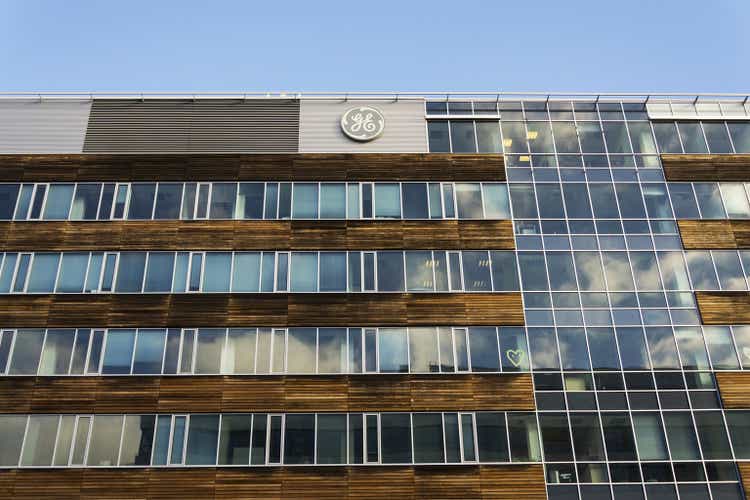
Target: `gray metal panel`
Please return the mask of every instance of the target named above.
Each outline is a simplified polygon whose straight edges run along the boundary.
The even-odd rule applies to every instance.
[[[390,100],[354,100],[350,101],[334,100],[309,100],[303,99],[301,104],[300,119],[300,135],[299,146],[301,152],[379,152],[383,153],[414,152],[428,152],[425,117],[424,99],[394,101]],[[343,113],[349,108],[366,105],[372,106],[380,110],[385,118],[385,129],[381,136],[371,142],[356,142],[346,137],[340,127],[340,120]]]
[[[265,100],[237,100],[217,99],[196,101],[188,100],[94,100],[83,152],[109,153],[180,152],[229,152],[262,153],[298,152],[299,102],[292,100],[271,99]]]
[[[13,100],[0,102],[0,154],[15,154],[80,153],[83,148],[83,143],[92,101],[68,101]]]

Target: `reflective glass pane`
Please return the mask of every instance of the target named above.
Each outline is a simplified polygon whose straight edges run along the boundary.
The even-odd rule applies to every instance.
[[[284,464],[310,464],[314,463],[315,440],[315,415],[311,414],[287,414],[285,420],[284,449]]]
[[[632,145],[635,153],[648,154],[655,154],[657,151],[649,122],[629,122],[628,125]]]
[[[120,444],[123,419],[123,415],[96,415],[94,418],[88,451],[86,465],[91,466],[105,466],[112,467],[117,465]]]
[[[48,193],[42,218],[46,220],[62,220],[67,219],[70,209],[73,195],[74,185],[70,184],[51,184]]]
[[[339,291],[343,292],[347,290],[347,254],[344,252],[320,252],[320,292]]]
[[[230,252],[207,252],[205,255],[205,266],[203,272],[203,292],[228,292],[230,288],[231,267],[232,255]]]
[[[292,218],[314,219],[318,217],[318,183],[294,183],[293,188],[293,197]]]
[[[28,293],[36,293],[53,292],[60,258],[60,253],[51,254],[38,253],[34,255],[27,290]]]
[[[222,353],[225,342],[225,329],[213,328],[202,328],[198,330],[198,340],[195,364],[195,373],[200,374],[216,374],[220,373]]]
[[[464,284],[466,291],[492,291],[490,271],[490,263],[488,253],[484,251],[462,251],[463,263]]]
[[[383,413],[381,416],[381,459],[383,463],[411,463],[412,459],[411,446],[411,434],[410,415],[407,413],[403,414],[399,413]]]
[[[133,374],[160,374],[162,370],[162,362],[164,351],[166,330],[155,330],[141,329],[138,333],[135,354],[133,364]]]
[[[502,148],[500,134],[500,130],[497,122],[493,121],[478,121],[476,124],[476,128],[478,147],[478,152],[483,153],[502,153]]]
[[[343,373],[346,367],[347,353],[347,335],[346,328],[320,328],[318,335],[318,373]]]
[[[259,292],[260,268],[260,252],[235,252],[234,259],[232,282],[232,292]]]
[[[180,214],[180,210],[183,186],[183,183],[160,183],[158,187],[154,212],[154,219],[178,219]]]
[[[633,413],[633,423],[638,449],[639,456],[641,460],[667,460],[669,457],[667,452],[666,443],[659,413],[643,412]]]
[[[400,189],[398,184],[382,183],[377,183],[375,186],[375,218],[401,218],[401,210]]]
[[[701,126],[699,122],[678,122],[677,125],[681,138],[685,153],[707,153],[708,151]]]
[[[16,202],[20,188],[19,184],[0,184],[0,220],[11,220],[13,217],[13,213],[15,209]],[[94,207],[94,216],[96,212],[96,207]],[[98,203],[98,195],[96,199]]]
[[[725,154],[733,152],[726,126],[724,122],[702,122],[710,153],[715,154]]]
[[[669,183],[668,188],[676,218],[687,219],[695,219],[700,218],[694,192],[690,183]]]
[[[251,418],[251,414],[224,414],[221,419],[221,425],[219,443],[218,465],[248,465],[250,462]]]
[[[288,335],[288,346],[287,369],[289,373],[315,373],[316,367],[316,328],[289,328]]]
[[[234,217],[236,196],[237,192],[237,183],[213,183],[211,197],[211,201],[209,214],[209,218],[214,219],[230,219]]]
[[[311,252],[293,252],[291,259],[291,292],[315,292],[318,288],[318,254]]]
[[[89,253],[63,253],[61,267],[57,285],[57,293],[81,293],[83,290],[85,277],[89,259]]]
[[[726,218],[718,185],[715,183],[695,183],[694,188],[702,218],[707,219],[719,219]]]
[[[497,336],[495,327],[471,327],[469,330],[469,341],[471,356],[471,363],[472,371],[477,372],[492,372],[499,371],[498,345]]]
[[[236,209],[236,213],[235,217],[239,219],[259,219],[263,218],[264,195],[264,183],[240,183]]]
[[[424,183],[402,183],[402,193],[404,209],[403,217],[407,219],[428,219],[428,208],[427,185]]]
[[[41,375],[67,375],[69,368],[75,336],[75,329],[50,329],[47,333],[38,373]]]
[[[527,132],[526,136],[532,153],[554,153],[554,148],[550,124],[547,122],[527,122]]]
[[[151,464],[151,455],[155,429],[155,415],[126,415],[125,419],[122,443],[122,448],[120,452],[120,466],[147,466]]]
[[[661,123],[655,122],[653,125],[654,131],[659,149],[660,153],[683,153],[678,135],[675,123]]]
[[[720,189],[728,217],[731,218],[750,218],[750,208],[743,183],[719,183]]]
[[[405,328],[381,328],[378,333],[379,345],[380,372],[398,372],[405,373],[409,371],[409,361],[407,341],[407,333]]]
[[[750,123],[733,123],[729,122],[728,125],[729,130],[736,153],[741,154],[750,153]]]
[[[175,253],[171,252],[151,252],[149,255],[146,273],[146,277],[144,291],[149,292],[170,292],[172,288],[172,282]]]
[[[473,122],[469,121],[451,121],[450,124],[451,131],[452,149],[454,153],[475,153],[477,150]]]
[[[317,436],[316,463],[321,464],[345,464],[347,461],[347,415],[343,414],[339,415],[331,414],[319,414],[317,417]]]
[[[115,288],[116,293],[140,292],[142,288],[146,256],[146,252],[122,252],[119,257],[119,263]]]
[[[444,460],[442,418],[440,413],[415,413],[412,417],[413,421],[414,459],[414,463],[442,463]]]
[[[102,369],[102,374],[129,374],[131,370],[131,364],[136,333],[135,329],[111,329],[107,332],[104,358]]]
[[[205,415],[195,414],[190,416],[188,432],[185,463],[188,465],[214,465],[216,462],[218,439],[219,415]]]
[[[421,328],[415,327],[409,329],[409,340],[410,370],[412,373],[421,372],[439,372],[437,333],[434,328]]]
[[[480,219],[484,216],[483,212],[481,186],[479,183],[456,183],[455,190],[458,218],[465,219]]]
[[[377,253],[377,276],[378,290],[390,292],[397,291],[404,291],[404,260],[403,253],[399,251],[381,251]]]
[[[448,121],[428,121],[428,132],[429,148],[430,152],[436,153],[445,152],[445,153],[450,152],[450,142],[448,128]]]
[[[52,462],[59,417],[56,415],[30,415],[23,450],[23,455],[21,461],[21,466],[51,466]]]
[[[323,183],[320,187],[320,219],[346,219],[347,202],[346,197],[347,194],[346,185],[342,183],[338,184],[328,183]]]
[[[156,183],[150,183],[144,184],[138,183],[131,184],[131,193],[127,219],[151,219],[154,206],[154,200],[156,189]]]
[[[406,269],[407,291],[431,291],[435,290],[435,286],[433,272],[433,264],[432,253],[429,251],[406,251]]]

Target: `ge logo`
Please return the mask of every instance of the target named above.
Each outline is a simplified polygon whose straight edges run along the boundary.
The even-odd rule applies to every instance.
[[[366,106],[350,108],[342,115],[341,122],[341,128],[345,135],[354,140],[362,142],[373,140],[382,134],[385,125],[385,121],[384,117],[380,111],[372,107]]]

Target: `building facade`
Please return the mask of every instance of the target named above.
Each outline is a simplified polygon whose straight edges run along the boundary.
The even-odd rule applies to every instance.
[[[600,500],[742,500],[750,483],[750,251],[750,103],[744,95],[422,95],[407,94],[119,95],[4,95],[0,106],[0,498],[406,498]]]

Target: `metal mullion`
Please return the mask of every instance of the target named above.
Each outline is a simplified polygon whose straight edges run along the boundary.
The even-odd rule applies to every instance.
[[[122,253],[118,251],[119,252],[111,252],[109,253],[115,256],[114,272],[113,272],[111,288],[108,293],[114,294],[116,290],[116,285],[119,274],[120,254]],[[106,259],[102,267],[102,272],[104,273],[106,266]],[[107,253],[104,257],[106,258]]]
[[[42,200],[42,204],[40,209],[39,216],[32,220],[44,220],[44,213],[46,209],[47,201],[50,189],[51,183],[42,183],[45,187],[45,191]],[[33,209],[35,199],[32,199],[32,203],[30,209]]]
[[[30,415],[25,415],[26,420],[24,428],[23,437],[21,448],[18,459],[16,463],[18,467],[21,467],[22,462],[25,449],[26,445],[26,441],[30,420]]]
[[[172,465],[172,452],[174,435],[174,431],[176,415],[172,414],[170,417],[170,425],[168,437],[167,458],[165,466],[169,466]]]
[[[122,446],[124,435],[125,424],[126,418],[126,414],[121,415],[122,419],[120,433],[120,438],[118,447],[117,452],[117,462],[116,466],[120,468],[120,462],[121,456]]]
[[[154,220],[155,218],[155,210],[158,198],[160,182],[156,182],[155,185],[155,192],[152,204],[151,216],[149,220]]]
[[[129,206],[131,201],[132,195],[132,183],[125,183],[126,187],[127,187],[126,192],[126,199],[124,205],[123,215],[121,219],[125,220],[129,218]]]
[[[448,463],[447,450],[446,438],[445,425],[445,412],[440,412],[441,424],[442,439],[443,447],[443,463]]]
[[[5,332],[10,332],[11,336],[11,344],[9,349],[8,358],[6,365],[4,369],[3,374],[8,374],[13,360],[14,351],[16,340],[18,333],[17,329],[12,329],[10,330],[3,330],[3,335],[5,335]]]
[[[45,328],[44,331],[43,338],[42,347],[37,364],[37,369],[34,375],[39,375],[39,371],[41,370],[41,361],[44,356],[45,348],[48,336],[48,329]]]
[[[453,153],[453,145],[451,128],[451,121],[450,119],[446,119],[445,121],[448,125],[448,130],[449,148],[451,153]]]
[[[57,453],[57,445],[59,438],[61,423],[63,415],[57,415],[57,425],[55,435],[53,442],[54,444],[53,449],[53,453],[51,459],[51,466],[55,467],[54,466]]]

